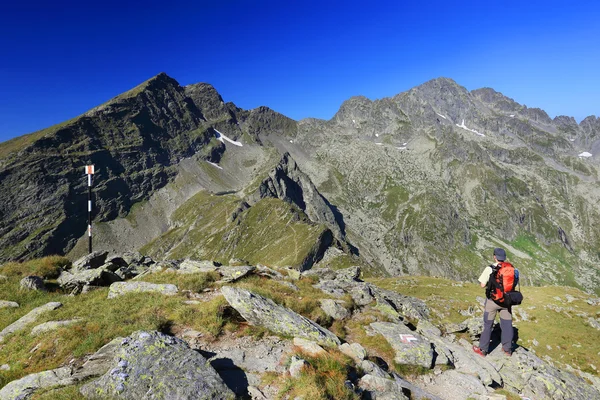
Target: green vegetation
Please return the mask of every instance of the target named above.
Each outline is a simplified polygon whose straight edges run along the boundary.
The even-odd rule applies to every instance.
[[[200,259],[210,259],[225,263],[232,257],[241,258],[255,264],[300,266],[313,251],[327,230],[325,226],[311,223],[301,210],[294,206],[277,199],[264,199],[239,214],[235,220],[231,218],[242,203],[238,197],[231,195],[217,196],[204,192],[200,192],[185,203],[173,214],[173,219],[179,227],[171,230],[140,250],[154,257],[167,255],[175,259],[189,257]]]
[[[336,350],[329,350],[326,355],[312,356],[302,352],[299,349],[293,354],[303,359],[309,364],[301,370],[299,377],[295,378],[290,376],[281,377],[279,382],[280,390],[278,395],[278,399],[301,397],[300,398],[320,400],[337,399],[360,399],[360,395],[356,394],[344,384],[347,377],[351,370],[352,361],[348,357]]]

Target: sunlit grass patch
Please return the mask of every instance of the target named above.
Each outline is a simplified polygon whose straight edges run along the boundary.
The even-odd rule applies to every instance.
[[[59,256],[49,256],[24,262],[9,262],[0,267],[0,274],[5,275],[10,278],[13,277],[18,277],[20,278],[31,275],[39,276],[46,279],[54,279],[58,277],[61,271],[69,266],[70,262],[67,258]]]
[[[295,355],[305,360],[308,364],[300,373],[299,377],[296,378],[286,375],[280,378],[278,399],[301,397],[299,398],[324,400],[333,399],[360,399],[360,395],[356,394],[349,388],[345,384],[351,371],[353,363],[350,358],[335,350],[329,350],[326,354],[318,356],[311,356],[298,350],[289,356]]]

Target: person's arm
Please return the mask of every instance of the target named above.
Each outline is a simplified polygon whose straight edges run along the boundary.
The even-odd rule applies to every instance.
[[[488,267],[485,268],[482,273],[478,279],[479,283],[482,288],[486,287],[490,276],[492,272],[492,268],[488,266]]]

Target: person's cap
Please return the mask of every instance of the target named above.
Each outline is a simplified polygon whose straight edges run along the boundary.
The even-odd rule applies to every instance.
[[[495,248],[494,251],[494,255],[498,261],[502,261],[506,260],[506,253],[504,249],[500,248]]]

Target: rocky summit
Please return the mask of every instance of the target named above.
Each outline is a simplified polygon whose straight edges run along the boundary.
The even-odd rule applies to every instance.
[[[597,344],[590,340],[599,328],[600,269],[599,186],[600,118],[591,115],[579,123],[569,116],[549,117],[543,110],[523,105],[488,87],[470,91],[448,78],[438,78],[392,97],[374,100],[359,96],[348,99],[329,121],[309,118],[297,122],[264,106],[247,111],[226,100],[207,82],[185,86],[163,73],[63,124],[0,143],[0,398],[222,398],[403,398],[482,399],[511,396],[566,399],[599,398]],[[520,325],[512,358],[503,358],[497,347],[484,359],[469,351],[481,333],[481,289],[472,283],[491,260],[494,247],[502,247],[520,272],[525,302],[512,313]],[[93,253],[88,254],[88,191],[84,165],[95,165],[92,189]],[[143,349],[162,361],[153,366]]]

